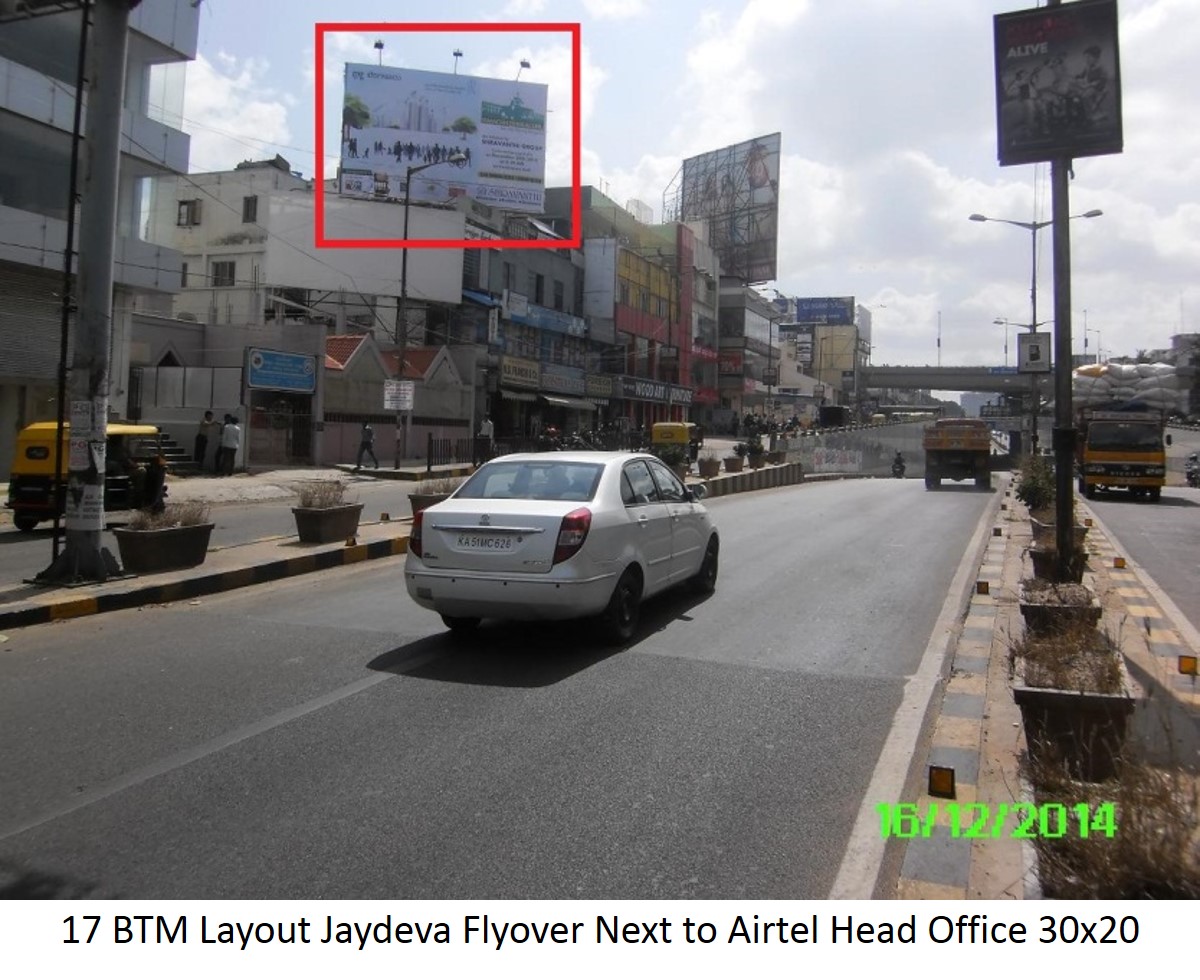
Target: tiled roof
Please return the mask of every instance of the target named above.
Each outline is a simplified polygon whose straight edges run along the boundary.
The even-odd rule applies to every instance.
[[[326,367],[336,370],[343,369],[365,338],[365,335],[331,335],[326,338]]]
[[[419,380],[423,378],[440,349],[435,347],[411,347],[406,349],[405,356],[406,367],[403,377],[408,379]],[[387,351],[381,353],[390,374],[394,377],[398,375],[399,355],[398,351]]]

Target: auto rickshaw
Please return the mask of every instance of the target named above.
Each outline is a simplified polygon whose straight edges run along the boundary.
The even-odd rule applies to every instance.
[[[137,508],[153,502],[161,497],[165,468],[161,455],[160,432],[157,426],[119,422],[107,424],[104,506],[106,510],[121,510]],[[38,422],[25,427],[18,435],[10,476],[6,505],[13,513],[13,524],[21,531],[32,531],[39,522],[54,519],[56,505],[59,516],[65,512],[65,494],[61,481],[56,493],[52,492],[56,461],[55,434],[58,427],[56,422]],[[62,476],[65,481],[69,455],[69,423],[65,423],[61,436],[62,456]]]
[[[698,457],[699,451],[703,444],[703,430],[698,424],[689,422],[660,422],[652,424],[651,443],[652,452],[667,446],[679,445],[687,447],[688,459],[694,463]]]

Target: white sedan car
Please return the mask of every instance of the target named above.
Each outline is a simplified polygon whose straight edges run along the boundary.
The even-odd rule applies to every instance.
[[[472,631],[483,618],[518,620],[557,620],[599,615],[608,638],[621,643],[635,635],[641,601],[683,582],[702,595],[715,591],[720,538],[701,500],[704,487],[689,488],[657,457],[640,452],[551,452],[502,456],[485,464],[446,500],[415,515],[405,567],[407,592],[418,604],[438,612],[452,631]]]

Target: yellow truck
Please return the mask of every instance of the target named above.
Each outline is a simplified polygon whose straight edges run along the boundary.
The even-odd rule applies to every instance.
[[[1153,501],[1159,500],[1166,481],[1166,446],[1171,444],[1171,436],[1165,433],[1164,414],[1158,411],[1083,408],[1078,414],[1077,462],[1078,492],[1092,499],[1098,490],[1124,490],[1135,496],[1146,496]]]
[[[925,458],[925,486],[927,490],[939,488],[943,478],[958,481],[973,479],[977,487],[991,489],[991,433],[988,424],[980,419],[948,418],[938,420],[923,430],[923,447]]]

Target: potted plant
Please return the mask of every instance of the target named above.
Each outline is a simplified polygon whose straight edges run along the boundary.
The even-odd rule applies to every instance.
[[[457,477],[442,477],[421,481],[408,495],[412,512],[414,516],[425,508],[441,502],[448,498],[463,482],[463,478]]]
[[[1056,489],[1053,469],[1043,456],[1031,456],[1023,461],[1014,494],[1029,510],[1031,519],[1053,522],[1054,518],[1053,508],[1056,498]]]
[[[345,484],[335,480],[314,480],[302,484],[299,491],[297,506],[292,508],[300,541],[306,543],[329,543],[350,538],[356,534],[363,504],[345,501]]]
[[[1053,581],[1037,578],[1024,580],[1021,584],[1019,605],[1027,631],[1031,634],[1052,634],[1083,625],[1094,628],[1100,619],[1102,608],[1099,601],[1087,587],[1078,583]]]
[[[744,461],[748,451],[748,447],[746,443],[742,442],[736,442],[732,448],[732,455],[724,459],[725,470],[729,473],[736,473],[741,472],[744,466]]]
[[[1072,777],[1092,781],[1108,778],[1116,768],[1126,738],[1128,721],[1134,707],[1129,677],[1122,657],[1111,639],[1087,623],[1075,623],[1051,634],[1029,634],[1011,650],[1014,679],[1014,700],[1020,708],[1031,762],[1061,764]]]
[[[765,464],[766,458],[766,450],[761,438],[761,434],[756,433],[750,437],[747,443],[747,454],[751,468],[756,469],[760,468]]]
[[[686,478],[690,469],[690,455],[688,446],[683,444],[663,444],[654,453],[675,472],[682,480]]]
[[[144,510],[136,513],[126,526],[113,529],[124,571],[135,574],[147,574],[199,565],[205,560],[210,536],[214,526],[209,519],[209,505],[202,501],[169,502],[158,514]]]
[[[720,458],[714,453],[710,451],[706,451],[699,458],[697,463],[699,475],[705,479],[710,479],[715,477],[720,473],[721,462]]]

